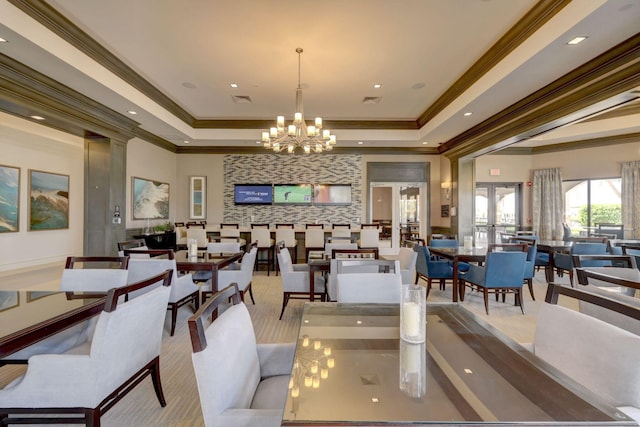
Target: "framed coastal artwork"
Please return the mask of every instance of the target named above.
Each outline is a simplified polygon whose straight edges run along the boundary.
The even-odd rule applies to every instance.
[[[19,306],[19,295],[18,291],[0,291],[0,312]]]
[[[0,165],[0,233],[7,232],[15,232],[19,231],[19,202],[20,180],[20,168],[4,165]]]
[[[65,175],[35,170],[29,170],[29,231],[61,229],[69,229],[69,175]]]
[[[190,191],[189,214],[189,219],[206,219],[206,176],[190,176]]]
[[[133,219],[169,219],[169,184],[157,181],[136,177],[132,177],[132,207]]]

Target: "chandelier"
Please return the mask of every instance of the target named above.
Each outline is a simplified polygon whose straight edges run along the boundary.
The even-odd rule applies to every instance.
[[[293,122],[285,127],[285,120],[284,116],[277,116],[276,123],[276,127],[271,127],[269,131],[262,131],[262,141],[264,144],[264,148],[271,149],[276,152],[286,149],[288,153],[293,153],[299,146],[307,155],[312,150],[317,153],[327,150],[331,150],[336,143],[336,137],[327,129],[323,129],[322,117],[316,117],[313,125],[307,125],[304,118],[302,95],[302,90],[300,80],[300,60],[303,49],[297,47],[298,59],[298,85],[296,91],[296,110]]]

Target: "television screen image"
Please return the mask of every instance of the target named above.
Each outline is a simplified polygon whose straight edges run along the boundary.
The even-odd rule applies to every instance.
[[[346,205],[351,204],[351,185],[345,184],[321,184],[315,186],[314,191],[315,204],[338,205]]]
[[[305,184],[276,184],[274,187],[274,203],[279,204],[311,204],[313,189],[311,185]]]
[[[271,204],[273,199],[273,187],[269,184],[236,184],[234,188],[234,200],[235,204]]]

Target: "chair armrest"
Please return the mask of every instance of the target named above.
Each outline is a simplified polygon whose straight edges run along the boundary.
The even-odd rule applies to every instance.
[[[257,344],[258,359],[259,359],[261,373],[261,377],[264,378],[277,375],[289,375],[292,369],[296,343],[265,343],[263,344]]]
[[[554,256],[554,264],[556,268],[561,268],[565,270],[572,270],[573,268],[573,262],[572,257],[570,254],[560,253],[555,253]]]
[[[469,268],[468,272],[460,274],[459,278],[472,283],[477,284],[483,284],[484,280],[486,269],[485,267],[478,266],[474,264],[469,264]]]
[[[294,271],[309,271],[309,265],[307,264],[292,264],[293,270]]]
[[[282,422],[282,409],[226,409],[220,417],[225,421],[221,424],[227,427],[245,427],[249,426],[272,427],[280,427]]]

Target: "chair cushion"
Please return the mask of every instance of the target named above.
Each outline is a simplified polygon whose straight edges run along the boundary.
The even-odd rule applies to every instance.
[[[280,375],[267,378],[261,381],[258,385],[251,405],[251,409],[281,409],[285,407],[287,397],[290,375]]]

